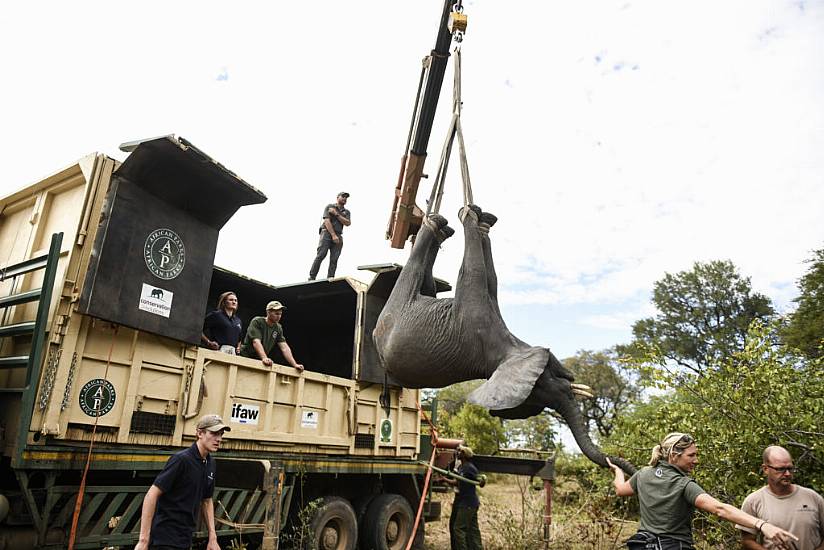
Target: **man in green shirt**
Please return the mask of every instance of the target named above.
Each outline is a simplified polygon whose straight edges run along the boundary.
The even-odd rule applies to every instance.
[[[245,357],[260,359],[264,366],[271,366],[273,363],[269,356],[277,345],[288,364],[302,373],[304,366],[295,360],[290,347],[286,341],[280,321],[286,308],[280,301],[271,301],[267,304],[265,317],[261,316],[254,317],[249,324],[245,337],[241,345],[240,354]]]

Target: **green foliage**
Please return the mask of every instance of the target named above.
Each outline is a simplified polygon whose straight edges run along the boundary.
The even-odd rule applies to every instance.
[[[582,411],[589,424],[590,428],[594,425],[600,436],[610,436],[617,417],[621,415],[639,395],[639,388],[625,362],[620,361],[614,349],[595,352],[584,350],[578,351],[575,356],[565,359],[562,364],[574,375],[576,382],[584,384],[592,388],[594,397],[582,400],[581,405]]]
[[[799,350],[810,359],[824,358],[824,248],[814,252],[812,258],[808,260],[810,267],[805,274],[799,281],[799,288],[800,294],[794,301],[798,304],[797,308],[789,317],[789,321],[782,333],[785,342],[790,346]]]
[[[555,446],[556,429],[557,421],[547,409],[541,413],[528,419],[508,420],[504,421],[505,434],[508,445],[517,447],[543,451],[552,450]]]
[[[488,410],[482,407],[465,402],[455,414],[442,416],[440,424],[441,428],[441,434],[446,437],[461,438],[478,454],[496,454],[500,446],[506,446],[506,439],[502,421],[491,416]]]
[[[755,322],[745,340],[742,349],[723,360],[711,362],[703,375],[686,379],[668,368],[668,358],[662,355],[646,357],[650,376],[662,386],[676,384],[670,393],[654,397],[620,419],[605,450],[625,456],[640,466],[648,462],[651,448],[669,431],[691,432],[698,442],[701,462],[695,473],[696,479],[709,493],[723,501],[739,506],[747,494],[763,484],[759,470],[762,449],[771,444],[783,445],[791,451],[800,470],[796,477],[799,484],[824,487],[824,432],[820,426],[824,410],[824,360],[804,361],[775,343],[776,324],[766,325]],[[704,516],[697,526],[707,541],[718,545],[726,544],[737,537],[730,524]]]
[[[696,262],[691,270],[667,275],[655,284],[652,300],[658,311],[657,316],[637,321],[633,326],[634,339],[631,345],[622,347],[620,352],[637,357],[645,357],[650,349],[655,349],[664,357],[684,368],[700,374],[711,364],[742,350],[748,328],[753,320],[769,320],[774,313],[770,298],[752,291],[749,278],[742,277],[731,261],[714,261],[706,263]]]

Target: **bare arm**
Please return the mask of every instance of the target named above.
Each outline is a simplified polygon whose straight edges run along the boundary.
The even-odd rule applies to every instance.
[[[202,333],[201,337],[201,341],[209,348],[215,350],[219,349],[220,346],[216,342],[211,340],[205,333]]]
[[[262,362],[266,366],[272,366],[272,361],[267,355],[264,349],[260,339],[254,338],[252,341],[252,345]]]
[[[724,520],[755,529],[763,533],[766,538],[775,543],[778,543],[780,548],[791,540],[797,541],[798,537],[765,521],[750,515],[728,504],[722,503],[707,493],[703,493],[696,498],[695,502],[695,506],[702,510],[713,514]]]
[[[326,230],[329,234],[334,242],[338,242],[339,238],[335,231],[329,218],[324,218],[323,222]]]
[[[347,218],[338,211],[337,212],[336,210],[335,215],[340,222],[345,226],[350,226],[351,222],[349,218]]]
[[[622,497],[631,496],[635,494],[630,483],[626,481],[623,470],[619,467],[611,463],[610,458],[606,458],[609,467],[613,470],[614,474],[613,482],[617,495]]]
[[[202,500],[201,510],[208,532],[208,542],[206,550],[220,550],[217,540],[214,517],[214,506],[213,501],[210,497],[206,499]]]
[[[148,549],[153,518],[155,513],[158,499],[163,494],[162,490],[155,485],[152,485],[146,494],[143,501],[141,516],[140,529],[138,544],[135,546],[135,550],[144,550]]]
[[[757,540],[756,536],[748,532],[742,531],[741,541],[742,543],[742,548],[746,550],[767,550]]]
[[[288,363],[297,370],[302,372],[304,369],[304,365],[297,363],[293,355],[290,347],[287,342],[283,342],[279,342],[278,344],[283,355],[287,362]]]

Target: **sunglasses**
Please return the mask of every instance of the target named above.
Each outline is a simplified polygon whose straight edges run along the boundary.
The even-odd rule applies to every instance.
[[[793,466],[789,467],[776,467],[769,465],[765,464],[766,467],[782,474],[787,473],[795,473],[797,470],[797,468]]]

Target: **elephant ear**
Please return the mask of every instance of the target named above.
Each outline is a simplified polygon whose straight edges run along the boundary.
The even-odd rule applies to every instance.
[[[493,374],[487,381],[468,396],[468,401],[493,411],[514,408],[522,404],[530,395],[538,379],[546,368],[551,353],[547,348],[537,347],[531,347],[524,352],[509,357],[499,365]]]

